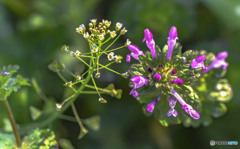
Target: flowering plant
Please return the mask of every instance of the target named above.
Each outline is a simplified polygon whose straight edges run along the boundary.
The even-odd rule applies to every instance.
[[[143,106],[144,113],[148,116],[153,115],[162,125],[167,126],[170,124],[180,124],[182,121],[185,126],[191,126],[198,127],[201,123],[206,126],[212,122],[212,117],[218,117],[224,114],[227,108],[224,103],[228,101],[232,98],[232,90],[231,86],[226,79],[223,78],[226,73],[226,69],[228,64],[225,60],[229,54],[225,51],[219,53],[217,56],[204,50],[198,51],[189,50],[183,53],[180,44],[176,42],[179,38],[177,36],[177,29],[174,25],[170,31],[167,40],[167,45],[164,46],[162,50],[156,45],[152,34],[149,29],[144,29],[145,36],[143,40],[151,51],[144,54],[136,45],[129,45],[128,47],[131,52],[126,58],[127,63],[131,61],[131,56],[139,62],[131,66],[129,72],[132,76],[130,86],[132,89],[129,94],[136,98]]]

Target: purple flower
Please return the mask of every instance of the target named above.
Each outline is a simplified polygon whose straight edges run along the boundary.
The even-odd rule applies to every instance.
[[[170,83],[175,84],[180,86],[184,84],[182,83],[184,83],[182,79],[177,78],[177,79],[174,80]]]
[[[153,36],[149,29],[145,29],[144,32],[145,36],[142,42],[146,41],[146,44],[148,48],[149,48],[151,52],[152,58],[156,58],[157,59],[155,48],[155,41],[153,40]]]
[[[11,74],[7,71],[5,71],[0,75],[5,76]]]
[[[161,75],[159,74],[155,74],[153,78],[155,81],[160,81],[161,79]]]
[[[171,109],[167,112],[167,116],[170,117],[172,114],[174,117],[178,117],[176,116],[178,115],[176,110],[174,108],[176,104],[177,100],[175,99],[171,96],[169,96],[169,100],[167,101],[169,101],[169,105]]]
[[[135,98],[137,98],[139,94],[136,90],[137,89],[132,89],[129,94],[130,95],[131,95]]]
[[[152,70],[150,66],[148,67],[147,68],[148,72],[152,73]]]
[[[191,65],[192,69],[201,68],[205,69],[203,70],[206,71],[207,70],[207,66],[206,68],[203,61],[207,58],[206,57],[205,55],[200,55],[202,56],[198,56],[197,58],[192,60]]]
[[[130,44],[128,47],[128,49],[132,52],[126,56],[126,61],[129,62],[131,61],[131,55],[134,59],[138,60],[138,56],[141,55],[143,55],[143,51],[139,50],[137,46],[133,45]]]
[[[135,76],[130,79],[133,83],[133,88],[130,92],[130,93],[128,94],[133,95],[134,98],[137,98],[139,94],[138,93],[136,90],[138,88],[139,88],[148,83],[148,79],[142,76]]]
[[[216,56],[218,57],[215,57],[213,61],[208,67],[206,72],[210,71],[212,69],[216,69],[222,67],[223,67],[224,70],[227,68],[229,64],[224,60],[228,57],[228,52],[226,51],[223,52],[221,52]]]
[[[142,76],[135,76],[130,79],[133,83],[133,87],[136,89],[137,88],[139,88],[148,83],[148,79]]]
[[[158,97],[154,99],[151,103],[147,105],[146,110],[147,112],[152,113],[155,107],[155,105],[159,100],[160,102],[160,98]]]
[[[168,39],[167,44],[168,42],[168,48],[167,59],[171,59],[173,48],[175,46],[176,42],[176,40],[180,39],[177,37],[177,28],[174,26],[173,25],[169,33],[169,37],[166,39]]]
[[[191,106],[184,101],[181,97],[175,90],[170,87],[171,88],[169,88],[172,93],[182,106],[182,109],[186,111],[191,117],[195,119],[199,119],[200,117],[200,115],[196,112],[198,111],[196,111],[191,107],[193,106]]]

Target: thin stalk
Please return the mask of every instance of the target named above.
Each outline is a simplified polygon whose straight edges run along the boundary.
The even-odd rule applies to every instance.
[[[121,35],[120,33],[117,38],[103,51],[105,51],[111,47],[119,38]]]
[[[103,65],[99,64],[101,66],[106,69],[115,73],[119,75],[122,75],[120,73],[113,70]]]
[[[97,92],[99,96],[100,98],[101,96],[99,92],[94,79],[92,75],[91,74],[92,81]]]
[[[9,104],[7,100],[8,99],[5,99],[3,100],[5,108],[7,112],[9,119],[11,123],[12,128],[15,136],[16,142],[18,147],[21,147],[21,141],[19,133],[17,129],[17,126],[13,115]]]
[[[73,102],[71,105],[71,106],[76,119],[81,129],[82,130],[86,130],[83,125],[78,114],[75,106]]]
[[[79,60],[83,62],[86,66],[90,67],[84,60],[77,56],[76,56]]]
[[[111,50],[105,51],[107,52],[111,52],[125,47],[126,46],[122,46]]]

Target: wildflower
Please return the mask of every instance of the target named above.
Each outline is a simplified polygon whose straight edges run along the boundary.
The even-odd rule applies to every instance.
[[[88,32],[86,33],[83,34],[83,35],[85,39],[89,39],[90,36]]]
[[[133,83],[133,88],[130,93],[131,96],[132,94],[134,98],[138,97],[138,91],[137,93],[136,89],[142,87],[144,85],[148,84],[148,79],[142,76],[135,76],[130,79]]]
[[[124,28],[123,28],[120,33],[122,35],[123,35],[128,31]]]
[[[202,56],[198,56],[197,58],[192,60],[191,65],[192,69],[201,68],[205,69],[203,70],[206,71],[207,70],[207,66],[206,68],[203,61],[205,60],[206,56],[204,55],[200,55]]]
[[[106,20],[102,20],[102,21],[106,26],[107,27],[109,28],[111,24],[111,21]]]
[[[153,72],[150,66],[147,67],[148,72],[152,73]]]
[[[155,105],[159,100],[160,102],[160,98],[158,96],[157,98],[153,100],[150,104],[147,105],[146,110],[147,112],[152,113],[155,107]]]
[[[216,56],[210,65],[209,65],[206,71],[207,72],[211,70],[212,69],[216,69],[221,67],[225,70],[228,66],[229,65],[225,60],[228,56],[228,52],[226,51],[222,52],[220,52],[217,56],[217,58]]]
[[[4,71],[1,75],[1,76],[5,76],[11,74],[7,71]]]
[[[90,21],[94,24],[92,25],[96,25],[97,19],[92,19]]]
[[[174,80],[170,83],[175,84],[180,86],[184,84],[182,83],[184,83],[182,79],[177,78],[177,79]]]
[[[129,94],[130,95],[131,95],[135,98],[136,98],[140,95],[139,94],[136,90],[137,89],[132,89]]]
[[[114,38],[116,35],[116,31],[111,31],[110,34],[111,38]]]
[[[186,111],[186,113],[188,113],[191,117],[195,119],[199,119],[200,117],[201,116],[197,113],[198,112],[194,110],[190,105],[186,103],[176,91],[170,87],[171,88],[169,88],[172,93],[182,106],[182,109]]]
[[[74,56],[74,52],[72,50],[70,53],[70,56]]]
[[[106,38],[105,37],[104,34],[99,34],[101,35],[98,35],[99,40],[102,41]]]
[[[69,47],[65,45],[62,47],[62,50],[66,51],[64,52],[69,52]]]
[[[85,27],[84,24],[81,24],[77,29],[76,27],[76,33],[77,31],[80,35],[81,34],[85,31]]]
[[[176,110],[174,108],[177,102],[178,101],[171,96],[169,96],[169,100],[168,98],[170,108],[172,108],[167,112],[167,116],[170,117],[172,114],[174,117],[178,117],[176,116],[178,115]]]
[[[146,41],[146,45],[147,45],[151,52],[152,58],[157,58],[155,48],[155,41],[153,40],[153,36],[149,29],[146,29],[144,30],[145,36],[142,42]]]
[[[79,75],[76,76],[77,80],[81,80],[83,78]]]
[[[62,106],[62,104],[56,103],[56,110],[59,111],[61,110]]]
[[[81,52],[77,50],[75,53],[76,56],[80,56],[81,54]]]
[[[122,27],[122,23],[117,22],[116,25],[116,30],[120,30]]]
[[[114,52],[110,52],[107,57],[108,57],[108,60],[111,61],[115,59],[114,54]]]
[[[167,38],[168,40],[167,44],[168,42],[168,48],[167,59],[171,59],[172,55],[173,47],[175,46],[176,42],[176,40],[180,39],[177,37],[177,28],[174,26],[173,26],[170,31],[169,33],[169,37]]]
[[[115,55],[115,62],[117,63],[121,63],[122,57],[122,56]]]
[[[131,42],[128,38],[126,42],[124,45],[126,47],[128,47],[131,43]]]
[[[92,46],[92,50],[90,50],[94,53],[97,53],[98,51],[98,47],[94,46]]]
[[[137,46],[133,45],[130,44],[128,47],[128,48],[131,52],[131,54],[127,55],[126,60],[128,62],[132,61],[131,60],[131,55],[134,59],[138,60],[138,56],[141,55],[143,55],[143,51],[139,50]]]
[[[159,74],[155,74],[153,78],[154,78],[155,81],[160,81],[161,79],[161,75]]]

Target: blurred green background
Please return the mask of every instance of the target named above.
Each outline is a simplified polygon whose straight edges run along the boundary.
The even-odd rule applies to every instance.
[[[128,80],[115,75],[110,72],[103,71],[104,76],[97,82],[99,87],[104,87],[111,83],[115,83],[116,88],[123,88],[123,95],[121,101],[105,95],[109,104],[99,104],[97,95],[92,95],[86,98],[82,96],[75,102],[79,114],[82,119],[96,115],[101,115],[101,127],[99,131],[91,131],[81,140],[77,139],[79,132],[78,124],[72,122],[59,119],[48,126],[55,132],[58,141],[64,138],[70,140],[73,145],[76,149],[154,149],[162,148],[167,149],[192,148],[211,148],[210,144],[210,140],[226,141],[238,141],[240,144],[240,121],[239,117],[240,113],[240,84],[240,57],[240,0],[113,0],[0,0],[0,62],[1,66],[11,64],[19,64],[21,68],[19,73],[28,78],[36,78],[43,92],[46,96],[58,101],[62,100],[64,89],[62,81],[53,73],[48,70],[48,64],[57,59],[63,62],[74,71],[82,66],[68,56],[61,52],[60,47],[64,44],[69,45],[75,49],[83,50],[87,50],[86,41],[74,31],[81,24],[87,25],[90,19],[97,18],[98,20],[107,19],[113,23],[120,22],[124,24],[128,31],[126,35],[120,39],[118,44],[124,44],[127,38],[131,40],[133,44],[137,45],[144,51],[148,49],[142,41],[144,35],[143,30],[148,27],[153,33],[156,43],[161,47],[166,44],[169,30],[174,24],[178,29],[179,42],[183,45],[183,50],[192,49],[206,50],[216,53],[224,50],[228,50],[229,56],[227,60],[229,63],[227,77],[233,88],[234,97],[227,105],[229,111],[222,117],[214,120],[210,126],[206,127],[202,126],[198,128],[185,128],[181,125],[175,126],[164,127],[151,117],[149,118],[145,117],[139,104],[135,99],[128,95],[130,88],[128,87]],[[34,106],[43,110],[44,103],[31,86],[23,89],[18,93],[11,96],[9,101],[18,124],[22,125],[32,122],[29,111],[29,106]],[[0,103],[0,128],[6,126],[4,120],[6,116],[2,103]],[[123,61],[117,71],[126,72],[130,64]],[[129,51],[126,47],[125,49],[121,51],[124,58]],[[215,148],[233,148],[230,146],[215,146]],[[72,116],[71,108],[64,113]]]

